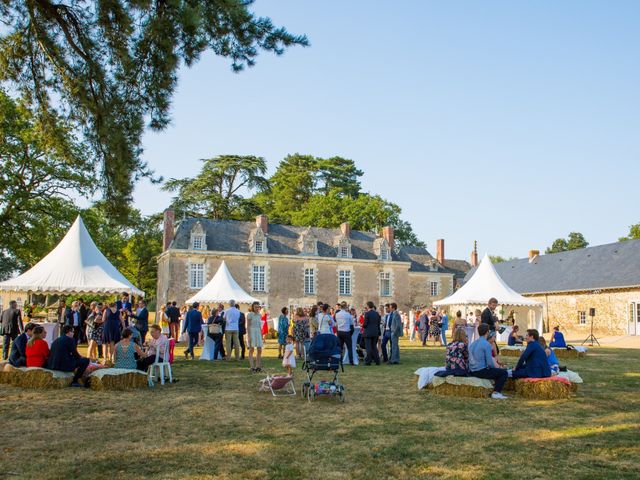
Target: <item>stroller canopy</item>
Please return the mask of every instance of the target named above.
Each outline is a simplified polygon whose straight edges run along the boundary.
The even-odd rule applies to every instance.
[[[308,354],[311,359],[320,359],[330,357],[338,356],[338,359],[341,355],[341,350],[336,336],[332,334],[318,334],[313,339],[310,346]]]

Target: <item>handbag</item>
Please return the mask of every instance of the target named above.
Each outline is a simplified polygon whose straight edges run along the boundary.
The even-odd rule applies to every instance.
[[[222,332],[222,325],[218,323],[213,323],[209,325],[208,326],[208,333],[212,335],[221,334]]]

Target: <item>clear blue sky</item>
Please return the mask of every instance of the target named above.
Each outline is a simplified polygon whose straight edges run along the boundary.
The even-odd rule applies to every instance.
[[[144,136],[145,158],[157,173],[167,178],[196,175],[201,159],[221,154],[252,154],[266,157],[271,173],[286,154],[297,152],[322,156],[338,155],[353,159],[364,172],[363,189],[380,194],[403,207],[403,214],[435,255],[435,239],[445,237],[447,258],[468,258],[474,239],[479,242],[479,252],[523,257],[529,248],[545,249],[554,239],[575,230],[583,233],[592,245],[613,242],[640,219],[638,187],[640,183],[640,2],[634,1],[481,1],[347,1],[257,0],[254,10],[295,33],[307,33],[312,45],[308,48],[293,48],[280,57],[263,53],[255,67],[237,75],[231,72],[227,61],[208,55],[191,69],[183,68],[173,106],[173,124],[165,131]],[[161,211],[170,203],[170,195],[143,181],[136,187],[135,204],[146,213]]]

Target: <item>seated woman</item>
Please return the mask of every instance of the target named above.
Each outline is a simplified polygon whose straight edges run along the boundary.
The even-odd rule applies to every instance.
[[[523,345],[523,338],[519,333],[519,329],[518,325],[514,325],[512,331],[509,335],[508,340],[508,345],[510,346]]]
[[[453,340],[446,347],[445,365],[447,370],[460,370],[466,372],[468,369],[469,359],[469,355],[467,341],[467,335],[465,329],[455,329],[453,333]]]
[[[494,368],[504,368],[507,366],[499,360],[499,353],[498,348],[496,342],[496,331],[489,331],[488,342],[490,343],[492,350],[492,356],[494,363]]]
[[[454,321],[454,331],[458,329],[461,329],[465,331],[466,334],[466,328],[467,324],[466,320],[462,318],[462,313],[459,309],[456,313],[456,317]]]
[[[560,371],[559,367],[559,363],[556,356],[552,349],[548,347],[545,339],[541,336],[538,341],[545,351],[551,372],[551,376],[557,375]]]
[[[562,348],[566,348],[567,346],[564,336],[559,330],[560,328],[559,326],[555,326],[554,329],[549,346],[552,347]]]
[[[133,333],[131,328],[125,328],[122,332],[122,339],[115,345],[114,360],[114,368],[127,369],[131,369],[133,370],[137,368],[136,355],[135,357],[136,352],[140,358],[145,356],[139,345],[132,340]]]
[[[37,326],[33,328],[31,339],[28,340],[26,348],[26,367],[35,367],[44,368],[45,365],[50,352],[48,343],[44,340],[46,333],[42,326]]]

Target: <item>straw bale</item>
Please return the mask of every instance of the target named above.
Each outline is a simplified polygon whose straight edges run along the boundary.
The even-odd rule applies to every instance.
[[[67,387],[70,385],[73,377],[73,373],[60,372],[39,368],[13,368],[9,371],[4,371],[0,377],[0,382],[18,387],[30,389],[36,389],[40,388],[49,389],[57,389]]]
[[[501,348],[500,350],[500,354],[501,356],[510,357],[518,357],[522,354],[522,350],[511,349]]]
[[[516,389],[516,380],[512,378],[508,378],[503,388],[503,391],[515,391]]]
[[[148,378],[145,373],[134,370],[129,370],[125,371],[113,369],[101,369],[93,373],[89,376],[90,380],[90,388],[97,391],[114,390],[120,391],[144,388],[148,387]],[[109,370],[115,370],[110,373]]]
[[[531,399],[542,400],[563,399],[570,398],[572,394],[572,387],[562,382],[549,380],[545,381],[530,382],[521,380],[517,380],[516,383],[516,394],[521,397]]]
[[[447,383],[444,383],[435,387],[430,384],[426,387],[435,394],[447,396],[451,396],[471,398],[484,398],[489,397],[493,390],[482,387],[478,387],[469,385],[455,385]]]
[[[576,350],[571,349],[571,350],[563,348],[554,348],[553,350],[555,354],[558,359],[563,358],[583,358],[586,356],[586,352],[580,352]]]

